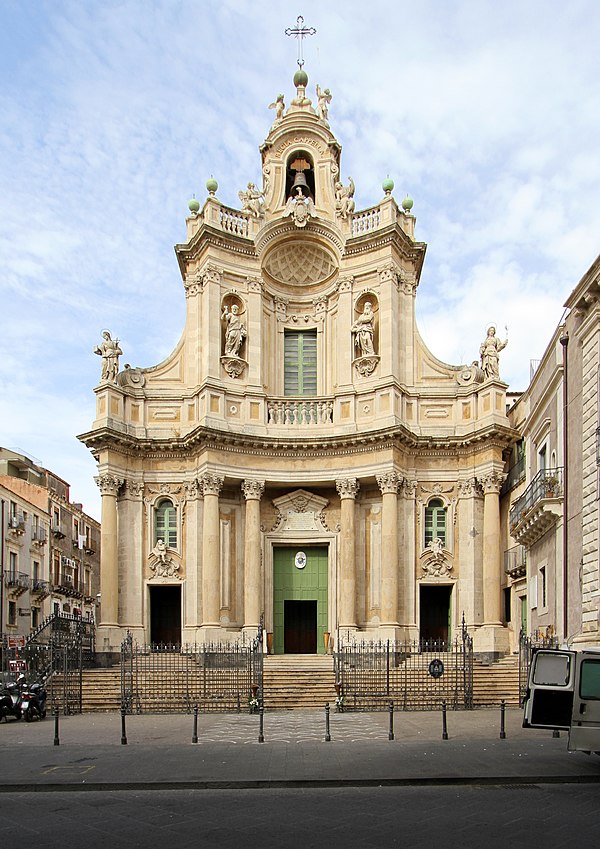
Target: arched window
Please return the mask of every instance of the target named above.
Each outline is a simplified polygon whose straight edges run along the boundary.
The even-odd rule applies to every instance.
[[[158,502],[155,509],[155,520],[154,525],[155,529],[154,538],[154,544],[161,538],[168,548],[177,548],[177,511],[172,501],[165,498]]]
[[[425,540],[424,538],[425,548],[434,539],[439,538],[445,546],[446,544],[446,519],[447,511],[441,499],[432,499],[427,506],[425,510]]]

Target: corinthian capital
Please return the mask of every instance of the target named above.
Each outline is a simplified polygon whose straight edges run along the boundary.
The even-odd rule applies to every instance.
[[[101,492],[101,495],[111,495],[116,496],[119,490],[124,483],[124,479],[110,474],[106,474],[94,478],[95,481]]]
[[[358,479],[354,478],[347,478],[336,480],[336,487],[341,499],[352,498],[350,499],[355,499],[360,487]]]
[[[246,500],[254,499],[259,501],[264,491],[265,484],[264,480],[245,479],[241,485],[242,491]]]
[[[394,470],[381,475],[377,475],[376,478],[378,485],[382,494],[390,493],[397,494],[399,485],[402,479],[400,477]]]
[[[219,495],[224,482],[224,478],[225,477],[210,473],[205,473],[199,480],[202,486],[203,494],[206,495]]]
[[[498,471],[492,471],[479,481],[483,488],[484,494],[494,493],[499,494],[506,476]]]

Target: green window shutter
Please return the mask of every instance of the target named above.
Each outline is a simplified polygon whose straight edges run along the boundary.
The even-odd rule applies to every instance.
[[[317,395],[317,334],[315,329],[310,331],[286,331],[284,337],[284,395]]]
[[[173,504],[170,500],[165,499],[160,502],[155,511],[155,543],[161,538],[168,548],[177,548],[177,515],[176,510]]]
[[[425,513],[425,547],[435,538],[439,538],[445,546],[446,542],[446,509],[440,499],[433,499],[426,508]]]

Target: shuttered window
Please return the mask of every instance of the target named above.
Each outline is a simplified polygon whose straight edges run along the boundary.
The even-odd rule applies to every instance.
[[[284,392],[285,396],[298,395],[317,395],[317,333],[315,329],[308,331],[286,331],[284,337]]]
[[[155,512],[155,543],[161,538],[168,548],[177,548],[177,517],[176,508],[170,499],[163,499],[157,506]]]
[[[425,547],[438,537],[445,546],[446,542],[446,510],[441,499],[432,499],[429,503],[425,510]]]

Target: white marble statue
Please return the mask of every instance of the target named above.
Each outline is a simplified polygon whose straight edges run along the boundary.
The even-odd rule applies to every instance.
[[[365,301],[363,311],[358,317],[352,326],[351,330],[355,335],[355,345],[359,352],[359,356],[368,356],[374,354],[374,320],[375,318],[371,301]]]
[[[152,553],[162,565],[165,565],[167,560],[167,550],[166,545],[163,539],[159,538],[156,543],[156,544],[152,550]]]
[[[481,367],[486,379],[499,377],[499,352],[505,348],[508,342],[508,338],[503,342],[496,335],[496,328],[492,325],[488,327],[486,338],[480,346]]]
[[[243,341],[246,336],[246,328],[239,315],[239,305],[233,304],[230,311],[226,304],[223,309],[222,318],[227,324],[225,333],[224,356],[238,357],[241,346]]]
[[[344,186],[340,180],[335,182],[336,210],[337,215],[344,219],[354,212],[355,206],[354,195],[355,189],[355,185],[351,177],[349,177],[349,186]]]
[[[100,345],[94,347],[94,353],[102,357],[101,374],[101,380],[108,381],[116,383],[119,366],[119,357],[123,352],[120,347],[118,339],[112,339],[109,331],[105,330],[101,332],[104,340]]]
[[[318,83],[316,86],[317,99],[318,97],[317,106],[317,110],[320,118],[327,122],[328,119],[328,112],[329,104],[332,99],[332,95],[328,87],[322,91]]]
[[[285,109],[284,95],[279,93],[275,101],[269,105],[269,109],[275,109],[275,122],[277,123],[282,120]]]

